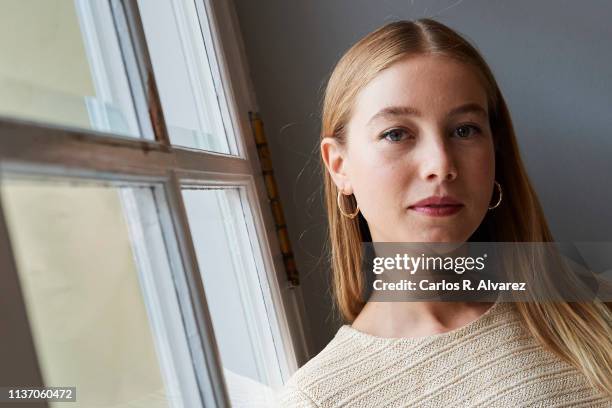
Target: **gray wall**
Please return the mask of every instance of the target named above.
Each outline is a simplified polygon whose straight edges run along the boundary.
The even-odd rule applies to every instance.
[[[524,160],[557,240],[591,241],[612,240],[611,192],[612,160],[612,46],[612,3],[606,1],[532,0],[498,1],[482,0],[452,1],[396,0],[376,1],[300,0],[234,0],[240,23],[258,103],[263,117],[293,245],[302,279],[309,326],[317,352],[333,337],[340,323],[332,319],[329,286],[329,267],[323,254],[323,243],[326,239],[326,222],[321,199],[321,177],[318,165],[319,106],[325,81],[341,54],[358,39],[383,24],[394,20],[433,17],[459,31],[476,45],[490,65],[510,107]]]

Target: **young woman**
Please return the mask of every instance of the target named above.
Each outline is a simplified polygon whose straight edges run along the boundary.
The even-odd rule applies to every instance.
[[[458,302],[369,302],[362,299],[365,281],[361,267],[361,242],[455,242],[478,241],[519,242],[549,242],[553,240],[534,190],[524,168],[505,101],[488,66],[474,47],[447,26],[429,19],[390,23],[366,36],[346,52],[333,71],[326,90],[322,119],[321,143],[336,303],[346,322],[329,344],[292,376],[279,396],[282,407],[612,407],[612,334],[610,305],[602,302]],[[429,198],[439,207],[431,208],[421,200]]]

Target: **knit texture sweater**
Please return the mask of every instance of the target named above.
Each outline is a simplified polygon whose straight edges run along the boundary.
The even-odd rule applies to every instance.
[[[386,338],[373,336],[357,330],[348,325],[343,325],[331,341],[322,351],[294,373],[277,395],[279,407],[325,408],[332,407],[487,407],[544,407],[549,408],[612,407],[612,400],[590,385],[584,375],[552,353],[546,350],[527,332],[513,303],[496,302],[479,318],[455,330],[430,336],[411,338]]]

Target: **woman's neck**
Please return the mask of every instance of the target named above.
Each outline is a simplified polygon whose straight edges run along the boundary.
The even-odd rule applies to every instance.
[[[351,326],[357,330],[377,337],[390,338],[406,338],[427,336],[446,332],[460,328],[479,318],[492,306],[494,302],[367,302],[364,307]]]

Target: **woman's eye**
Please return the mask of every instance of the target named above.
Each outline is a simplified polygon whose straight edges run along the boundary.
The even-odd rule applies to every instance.
[[[478,133],[481,131],[478,127],[471,125],[463,125],[458,127],[455,130],[455,134],[460,138],[465,138]]]
[[[394,128],[396,129],[391,129],[383,133],[382,132],[381,138],[384,138],[391,142],[398,142],[402,140],[403,136],[404,136],[408,133],[403,129],[399,128]]]

